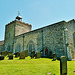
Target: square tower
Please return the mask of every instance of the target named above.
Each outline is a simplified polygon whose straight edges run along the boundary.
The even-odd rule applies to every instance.
[[[9,23],[5,26],[5,39],[4,44],[5,50],[9,51],[7,52],[12,51],[13,53],[13,48],[14,40],[15,36],[17,36],[27,32],[31,31],[32,26],[30,24],[22,22],[22,21],[19,20],[21,19],[17,19],[21,17],[18,16],[18,18],[16,16],[16,20],[13,21]]]

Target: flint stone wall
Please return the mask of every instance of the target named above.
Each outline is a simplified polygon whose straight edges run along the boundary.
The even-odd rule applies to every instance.
[[[31,43],[32,45],[32,50],[35,50],[35,52],[40,51],[43,49],[44,49],[43,54],[45,57],[45,50],[47,47],[48,51],[48,55],[51,50],[53,54],[54,53],[57,53],[57,57],[59,57],[64,54],[64,49],[63,42],[64,44],[63,39],[63,31],[64,21],[48,26],[35,30],[21,35],[15,37],[15,41],[16,41],[14,44],[14,53],[16,51],[16,47],[19,47],[17,46],[19,43],[21,51],[23,51],[23,46],[24,48],[24,50],[29,50],[29,47]],[[22,37],[25,36],[24,38]],[[30,51],[29,52],[30,54]]]
[[[4,45],[1,45],[0,47],[0,51],[4,51]]]
[[[69,60],[74,59],[75,59],[75,52],[74,41],[75,37],[73,37],[73,35],[75,32],[75,20],[74,19],[72,20],[68,21],[70,22],[65,23],[65,26],[68,30],[68,37],[67,35],[66,39],[67,37],[66,42],[70,43],[69,44],[69,46],[67,48],[67,55],[69,59]]]
[[[34,50],[35,50],[35,53],[39,51],[43,50],[42,55],[44,56],[48,56],[45,54],[49,54],[50,51],[52,51],[52,53],[57,53],[57,59],[59,56],[59,59],[61,55],[64,55],[71,59],[75,59],[75,53],[74,40],[73,33],[75,33],[75,20],[72,20],[68,22],[62,21],[48,26],[41,28],[31,31],[30,31],[31,29],[31,27],[28,27],[28,28],[22,25],[24,24],[22,22],[20,23],[16,21],[16,24],[14,20],[12,23],[11,23],[7,25],[6,24],[5,36],[5,40],[4,47],[5,47],[4,49],[8,51],[10,50],[11,51],[14,53],[16,52],[20,52],[24,50],[30,50],[28,51],[30,56],[31,51]],[[67,28],[68,29],[68,33],[67,31],[66,33],[64,28]],[[48,53],[44,53],[46,52],[45,49],[48,49]],[[25,28],[26,29],[28,29],[24,32],[23,32]],[[65,45],[68,44],[67,46]],[[21,28],[20,26],[21,24]],[[30,32],[28,32],[29,30]],[[26,32],[28,33],[25,33]]]

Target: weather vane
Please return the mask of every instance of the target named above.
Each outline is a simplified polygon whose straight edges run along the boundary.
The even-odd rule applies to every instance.
[[[18,10],[18,16],[20,16],[20,12]]]

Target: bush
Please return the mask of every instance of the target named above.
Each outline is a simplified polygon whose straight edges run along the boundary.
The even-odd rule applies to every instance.
[[[7,51],[2,51],[1,54],[2,55],[6,56],[7,55]]]
[[[0,60],[4,60],[4,55],[0,55]]]

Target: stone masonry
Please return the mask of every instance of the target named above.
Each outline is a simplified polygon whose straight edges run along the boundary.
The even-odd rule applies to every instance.
[[[25,23],[18,20],[15,20],[6,25],[5,32],[4,48],[4,50],[11,51],[14,53],[17,52],[21,52],[26,50],[30,51],[27,53],[30,55],[32,54],[30,54],[34,49],[35,53],[39,51],[43,51],[41,53],[41,55],[46,57],[47,56],[48,56],[50,51],[53,53],[51,54],[56,53],[57,53],[57,58],[59,58],[63,55],[64,56],[68,56],[66,57],[70,60],[75,59],[75,35],[74,37],[75,29],[75,21],[74,19],[69,21],[68,22],[64,21],[59,22],[51,25],[49,25],[45,27],[43,27],[39,29],[31,31],[31,27],[33,27],[29,24]]]

